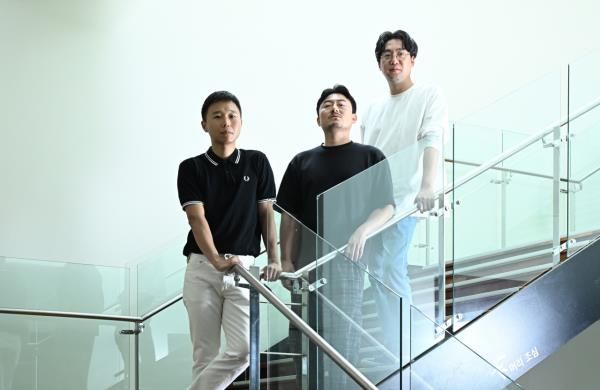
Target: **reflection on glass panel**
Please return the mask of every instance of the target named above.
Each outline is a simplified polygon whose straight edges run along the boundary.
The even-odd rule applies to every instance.
[[[597,151],[600,140],[600,107],[595,109],[572,121],[569,127],[570,136],[569,143],[570,169],[569,174],[570,181],[568,186],[564,185],[564,190],[568,190],[569,206],[569,239],[577,240],[569,248],[569,254],[574,253],[599,234],[600,207],[598,207],[597,196],[600,190],[600,160]],[[571,94],[577,94],[580,88],[573,86],[571,90]],[[572,74],[577,69],[572,69]]]
[[[311,327],[319,332],[331,345],[374,383],[399,369],[400,333],[401,300],[398,295],[369,276],[362,261],[353,261],[307,228],[286,212],[278,208],[281,215],[280,235],[282,259],[291,259],[295,270],[302,276],[292,287],[291,304],[297,304],[294,309]],[[311,388],[352,388],[355,383],[322,353],[306,342],[294,327],[290,327],[289,347],[291,352],[303,354],[305,365],[297,368],[303,372],[297,383],[304,383]],[[381,290],[382,297],[387,299],[389,316],[385,320],[378,315],[374,298],[375,283]],[[393,330],[387,332],[386,326]]]
[[[0,257],[0,307],[22,309],[66,311],[102,314],[130,315],[129,296],[129,270],[125,268],[47,261]]]
[[[596,51],[584,57],[575,62],[570,64],[569,77],[569,98],[570,108],[569,106],[570,115],[574,115],[583,109],[598,101],[600,97],[600,76],[597,74],[600,67],[600,51]]]
[[[484,108],[457,121],[458,124],[485,128],[502,129],[509,129],[515,132],[526,134],[534,134],[556,124],[560,120],[561,108],[561,71],[555,71],[531,82]],[[476,149],[482,147],[482,143],[469,143],[470,148]]]
[[[566,218],[555,219],[555,200],[561,216],[566,216],[566,197],[559,193],[555,195],[552,162],[553,148],[545,148],[536,143],[477,177],[454,191],[453,230],[454,244],[453,304],[454,314],[462,317],[455,325],[455,330],[477,316],[552,266],[555,228],[566,233]]]
[[[168,245],[161,251],[145,258],[136,265],[138,310],[137,311],[138,315],[143,315],[172,298],[176,296],[182,292],[184,275],[186,266],[186,259],[182,254],[182,247],[185,242],[185,237],[181,238]]]
[[[0,315],[0,386],[4,389],[37,390],[46,389],[50,390],[113,389],[129,389],[129,379],[126,374],[130,363],[129,337],[120,334],[121,329],[131,329],[132,325],[127,323],[77,319],[12,315]]]
[[[356,351],[349,353],[350,358],[367,365],[361,368],[378,380],[380,372],[393,372],[392,367],[398,367],[401,359],[405,364],[408,360],[408,353],[400,353],[400,340],[408,347],[408,311],[401,308],[413,301],[429,314],[443,318],[445,309],[439,302],[439,263],[443,262],[444,248],[440,238],[444,228],[443,217],[432,214],[414,213],[415,201],[422,179],[424,144],[418,142],[328,190],[317,197],[317,233],[323,238],[322,249],[317,246],[312,258],[317,262],[316,280],[324,279],[329,282],[318,291],[317,304],[322,304],[324,311],[328,305],[338,308],[321,315],[323,329],[340,327],[345,331],[335,330],[335,334],[348,333],[349,339],[360,340],[364,344],[374,346],[364,348],[378,356],[356,357]],[[373,328],[361,325],[367,309],[377,318],[376,332],[369,334],[374,340],[359,331]],[[357,251],[357,238],[365,225],[373,226],[373,221],[377,223],[365,245]],[[440,158],[434,193],[443,190],[443,164]],[[394,217],[385,227],[376,216],[385,214],[386,207],[393,203],[396,209],[382,220]],[[392,356],[388,359],[376,343],[385,345]],[[343,253],[326,258],[333,248],[341,249]],[[332,386],[340,386],[344,383],[328,382]],[[347,318],[345,322],[341,320],[344,314]],[[438,207],[437,199],[433,207]],[[342,350],[350,349],[342,345]]]
[[[487,389],[491,390],[504,389],[516,390],[521,388],[501,371],[485,360],[440,327],[414,307],[410,309],[412,333],[411,358],[413,362],[409,368],[410,374],[410,387],[403,386],[404,389],[442,389],[446,390],[481,389]]]
[[[277,310],[266,302],[261,304],[260,323],[260,364],[261,368],[260,373],[261,383],[266,384],[266,389],[279,389],[302,388],[302,380],[307,381],[307,372],[301,368],[306,361],[303,357],[307,355],[301,350],[297,351],[292,348],[295,343],[295,337],[299,337],[298,343],[303,349],[307,342],[306,338],[300,334],[293,333],[288,320]]]
[[[181,301],[159,313],[145,322],[145,329],[139,336],[139,348],[140,358],[139,367],[140,389],[154,390],[173,389],[185,389],[190,385],[192,376],[192,350],[187,315],[184,305]]]
[[[478,165],[487,161],[510,149],[526,138],[528,134],[510,129],[495,127],[495,123],[491,123],[486,126],[480,125],[475,125],[459,121],[453,125],[453,158],[454,162],[461,166],[469,166],[471,170]],[[460,175],[455,178],[460,178]]]

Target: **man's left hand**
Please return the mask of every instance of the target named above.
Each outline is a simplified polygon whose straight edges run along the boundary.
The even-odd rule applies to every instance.
[[[278,280],[280,275],[282,271],[282,267],[278,261],[277,262],[273,261],[263,268],[261,272],[262,274],[262,279],[266,280],[267,281],[273,281]]]
[[[364,248],[366,242],[367,236],[366,232],[360,226],[352,235],[349,240],[347,246],[345,250],[345,255],[350,259],[354,261],[358,260],[363,256]]]
[[[422,187],[415,198],[414,203],[419,211],[423,213],[430,210],[434,208],[435,202],[434,193],[433,188],[429,187]]]

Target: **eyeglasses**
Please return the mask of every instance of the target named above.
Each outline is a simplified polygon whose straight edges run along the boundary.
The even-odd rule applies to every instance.
[[[383,54],[381,58],[385,61],[387,62],[391,61],[394,57],[395,56],[400,60],[406,59],[409,55],[410,53],[405,49],[400,49],[394,52],[388,51],[384,53]]]

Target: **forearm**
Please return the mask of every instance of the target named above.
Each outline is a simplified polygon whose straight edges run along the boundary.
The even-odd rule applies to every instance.
[[[296,253],[298,238],[297,222],[287,215],[283,214],[282,215],[280,230],[280,243],[282,264],[286,265],[285,269],[289,269],[292,265],[293,260]]]
[[[277,237],[272,205],[269,202],[268,206],[261,207],[259,214],[261,229],[261,231],[263,242],[267,251],[268,261],[271,263],[280,263],[277,247]]]
[[[375,231],[380,227],[393,216],[394,211],[394,207],[391,205],[387,205],[387,206],[374,210],[369,216],[367,220],[359,227],[365,235],[368,235]]]
[[[203,253],[214,266],[218,260],[219,256],[218,251],[214,243],[211,231],[207,221],[203,216],[188,217],[188,219],[193,235],[198,246]]]
[[[421,183],[421,189],[426,188],[432,188],[434,187],[437,174],[440,152],[436,149],[432,147],[426,147],[424,151],[423,160],[423,175]]]

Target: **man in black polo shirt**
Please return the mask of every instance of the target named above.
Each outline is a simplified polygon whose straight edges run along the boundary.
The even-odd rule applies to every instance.
[[[261,234],[268,251],[269,264],[263,269],[263,277],[268,280],[278,279],[281,268],[276,249],[276,240],[272,204],[275,194],[274,178],[270,165],[265,155],[258,151],[237,149],[236,143],[242,124],[240,103],[234,95],[225,91],[217,91],[208,96],[202,107],[202,127],[210,136],[211,146],[205,153],[182,162],[179,167],[178,180],[179,199],[191,227],[183,253],[188,259],[183,291],[183,300],[188,313],[193,350],[193,367],[191,390],[224,389],[247,367],[249,351],[249,290],[235,286],[234,275],[229,272],[234,265],[240,264],[248,268],[259,253]],[[222,327],[227,343],[223,352],[219,353]]]
[[[333,248],[323,248],[324,242],[311,232],[316,232],[337,248],[347,244],[345,256],[340,256],[317,269],[318,278],[325,277],[328,283],[318,290],[356,323],[361,324],[362,320],[361,306],[363,294],[364,270],[357,262],[361,260],[368,235],[384,224],[394,214],[394,204],[391,176],[384,154],[375,147],[355,143],[350,140],[350,130],[357,119],[355,101],[346,87],[338,85],[323,91],[317,103],[317,122],[324,132],[324,144],[296,155],[289,164],[282,180],[277,198],[277,206],[282,209],[281,231],[280,235],[283,270],[290,271],[305,266],[323,254],[321,249],[330,252]],[[360,338],[358,330],[328,307],[323,306],[318,312],[319,322],[317,326],[329,343],[352,363],[357,363]],[[322,193],[370,167],[371,171],[366,174],[359,186],[351,184],[346,192],[342,191],[336,201],[320,205],[327,207],[326,213],[317,214],[317,196]],[[334,389],[347,389],[354,385],[351,379],[333,364],[325,360],[325,386],[319,388]],[[292,347],[298,348],[294,329],[289,329]],[[294,219],[299,220],[306,228],[298,226]],[[327,220],[323,221],[323,215],[327,215]],[[325,302],[320,300],[317,307]]]

